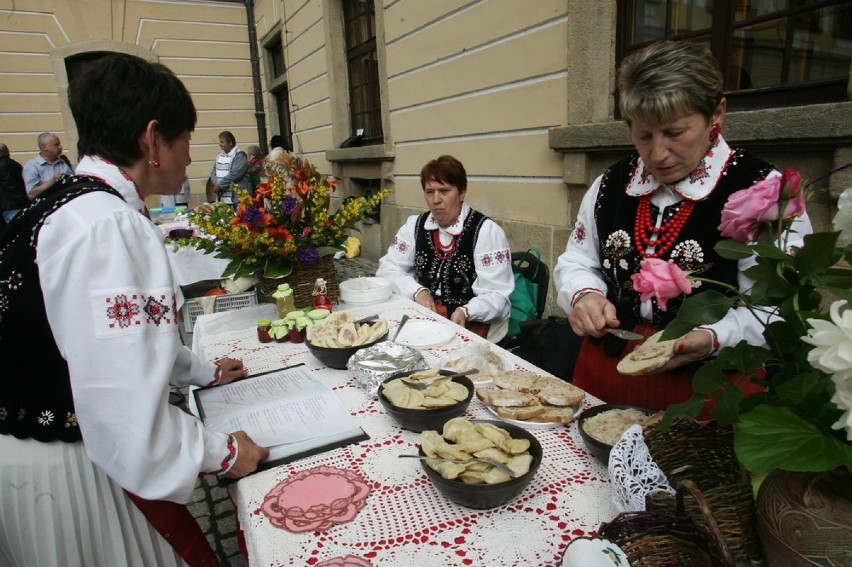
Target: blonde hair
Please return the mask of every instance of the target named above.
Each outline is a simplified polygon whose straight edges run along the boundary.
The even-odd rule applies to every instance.
[[[722,75],[719,63],[706,46],[687,42],[662,41],[654,43],[643,49],[631,54],[623,60],[618,73],[619,103],[622,116],[629,124],[635,120],[650,122],[670,122],[688,112],[699,112],[709,119],[717,108],[723,96],[722,85]]]

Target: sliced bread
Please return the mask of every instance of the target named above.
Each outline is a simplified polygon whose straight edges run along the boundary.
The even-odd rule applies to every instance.
[[[674,345],[677,339],[663,341],[659,340],[664,331],[659,331],[637,347],[620,361],[617,366],[617,370],[623,375],[637,376],[652,373],[666,364],[674,355]]]

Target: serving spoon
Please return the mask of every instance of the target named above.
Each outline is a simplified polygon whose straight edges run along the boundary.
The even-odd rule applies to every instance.
[[[458,463],[461,464],[465,464],[473,462],[480,462],[492,465],[505,472],[512,478],[516,478],[517,474],[510,468],[506,465],[494,459],[482,458],[458,459],[453,459],[434,457],[407,454],[398,455],[398,458],[412,458],[422,460],[427,460]]]

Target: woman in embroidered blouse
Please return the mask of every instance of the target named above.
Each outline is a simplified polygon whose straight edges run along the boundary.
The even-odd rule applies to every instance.
[[[630,275],[638,272],[641,259],[653,257],[676,262],[682,269],[745,288],[751,285],[743,273],[751,261],[732,262],[717,255],[713,247],[720,238],[721,211],[729,195],[769,176],[781,175],[770,164],[728,146],[721,133],[726,111],[719,65],[706,47],[684,42],[658,42],[626,58],[619,71],[620,109],[628,125],[637,154],[615,164],[594,182],[582,201],[568,244],[554,271],[558,303],[568,314],[569,321],[575,333],[585,337],[574,372],[574,383],[607,402],[636,404],[656,409],[687,400],[692,392],[691,378],[697,362],[743,340],[763,345],[762,327],[745,309],[733,309],[719,322],[693,330],[675,342],[675,357],[657,373],[640,377],[621,376],[615,368],[618,361],[642,341],[627,342],[604,332],[604,327],[624,328],[648,336],[667,326],[683,299],[670,300],[664,312],[653,300],[642,301],[631,285]],[[793,244],[812,229],[805,215],[794,223]],[[758,387],[747,383],[745,389]]]
[[[464,203],[467,187],[466,172],[461,162],[448,154],[426,163],[421,172],[421,185],[429,212],[409,217],[397,233],[385,256],[380,259],[377,275],[391,281],[396,292],[495,342],[504,337],[508,328],[510,305],[509,297],[514,288],[510,249],[504,231],[494,222]]]
[[[168,403],[170,386],[215,385],[246,376],[241,361],[223,358],[216,366],[195,356],[180,340],[176,310],[181,298],[160,233],[145,214],[144,198],[158,194],[173,195],[180,191],[190,160],[189,145],[197,114],[185,86],[166,67],[127,55],[110,55],[101,59],[71,83],[67,93],[79,136],[80,161],[75,175],[64,178],[15,218],[0,242],[0,355],[5,365],[0,384],[0,480],[4,496],[0,514],[0,565],[149,565],[214,564],[216,558],[186,506],[201,472],[239,478],[253,471],[269,453],[241,431],[228,435],[208,431],[198,419]]]

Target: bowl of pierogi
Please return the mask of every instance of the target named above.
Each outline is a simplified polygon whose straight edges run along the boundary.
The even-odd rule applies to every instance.
[[[320,323],[307,327],[306,338],[305,342],[312,355],[329,368],[346,370],[348,359],[360,349],[372,346],[388,338],[388,328],[386,319],[380,319],[373,323],[359,323],[346,310],[332,313]]]
[[[436,458],[421,460],[424,471],[438,491],[457,504],[474,509],[488,509],[503,505],[519,496],[533,479],[541,463],[543,454],[541,445],[533,434],[522,427],[500,421],[474,420],[459,417],[446,422],[440,430],[428,430],[421,433],[420,456]]]
[[[474,386],[470,379],[465,376],[454,376],[452,371],[439,370],[435,368],[391,376],[383,381],[379,389],[379,399],[385,410],[402,428],[416,432],[420,432],[429,429],[441,429],[448,420],[464,414],[473,396]]]

